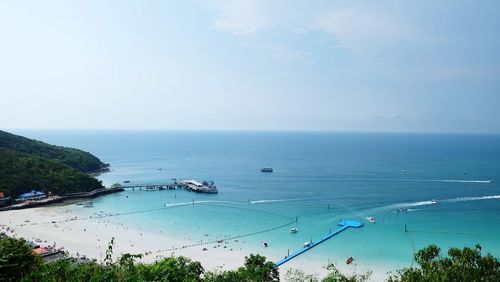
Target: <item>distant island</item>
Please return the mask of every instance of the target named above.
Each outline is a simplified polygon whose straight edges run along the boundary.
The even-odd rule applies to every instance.
[[[109,165],[103,162],[93,155],[87,152],[74,148],[53,145],[21,136],[13,134],[0,130],[0,192],[3,198],[14,198],[18,195],[36,189],[49,194],[65,195],[69,193],[86,192],[98,189],[104,188],[100,181],[88,175],[92,173],[109,171]]]

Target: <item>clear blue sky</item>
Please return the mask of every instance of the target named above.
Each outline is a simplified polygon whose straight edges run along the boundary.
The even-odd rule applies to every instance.
[[[500,133],[500,1],[267,1],[32,1],[0,1],[0,127],[7,128],[192,129],[289,130],[459,132],[479,132]]]

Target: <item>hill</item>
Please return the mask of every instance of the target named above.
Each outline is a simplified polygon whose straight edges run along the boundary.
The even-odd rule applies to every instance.
[[[0,191],[4,192],[6,196],[11,196],[15,197],[22,193],[30,191],[34,188],[47,192],[52,192],[60,195],[64,195],[69,193],[90,191],[96,189],[103,188],[102,184],[96,179],[86,174],[86,172],[101,170],[108,167],[96,157],[86,152],[77,149],[51,145],[46,143],[30,139],[2,131],[0,131]]]
[[[56,159],[67,165],[80,171],[88,173],[101,171],[107,168],[106,164],[102,162],[96,157],[89,153],[78,149],[60,146],[52,145],[39,141],[30,139],[25,137],[13,134],[0,130],[0,147],[6,149],[31,155],[52,159]]]

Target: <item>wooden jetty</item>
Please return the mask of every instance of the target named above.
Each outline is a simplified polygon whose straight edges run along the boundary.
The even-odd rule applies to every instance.
[[[275,267],[278,267],[298,256],[306,252],[316,246],[331,238],[336,235],[349,228],[349,227],[358,228],[364,226],[363,222],[357,221],[345,220],[341,220],[338,224],[340,227],[334,231],[328,234],[319,240],[315,242],[311,242],[306,247],[306,245],[302,248],[287,256],[283,259],[279,261],[275,264]]]

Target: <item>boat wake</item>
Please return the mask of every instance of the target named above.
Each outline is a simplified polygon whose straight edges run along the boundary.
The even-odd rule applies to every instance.
[[[453,183],[466,183],[485,184],[489,184],[493,183],[493,180],[475,180],[453,179],[424,179],[402,178],[337,178],[333,180],[350,181],[383,181],[392,182],[390,181],[399,182],[430,182]]]
[[[462,197],[450,199],[441,200],[440,202],[447,202],[451,203],[456,202],[461,202],[472,201],[485,200],[500,199],[500,195],[493,195],[489,196],[471,197]]]
[[[458,180],[452,179],[450,180],[429,180],[432,181],[446,182],[451,183],[481,183],[486,184],[493,183],[493,181],[491,180]]]
[[[416,211],[415,207],[423,207],[437,204],[442,203],[451,203],[472,201],[489,200],[500,199],[500,195],[490,195],[486,196],[464,197],[451,198],[449,199],[435,200],[431,200],[414,202],[410,202],[394,204],[371,209],[365,213],[381,213],[388,210],[395,211]]]
[[[204,204],[213,203],[236,204],[247,204],[243,202],[229,201],[211,200],[202,200],[200,201],[192,201],[188,202],[174,203],[164,204],[164,207],[169,207],[184,206],[196,204]]]
[[[290,199],[278,199],[260,200],[251,201],[248,203],[253,204],[263,204],[270,203],[285,202],[302,201],[311,200],[317,198],[294,198]]]

